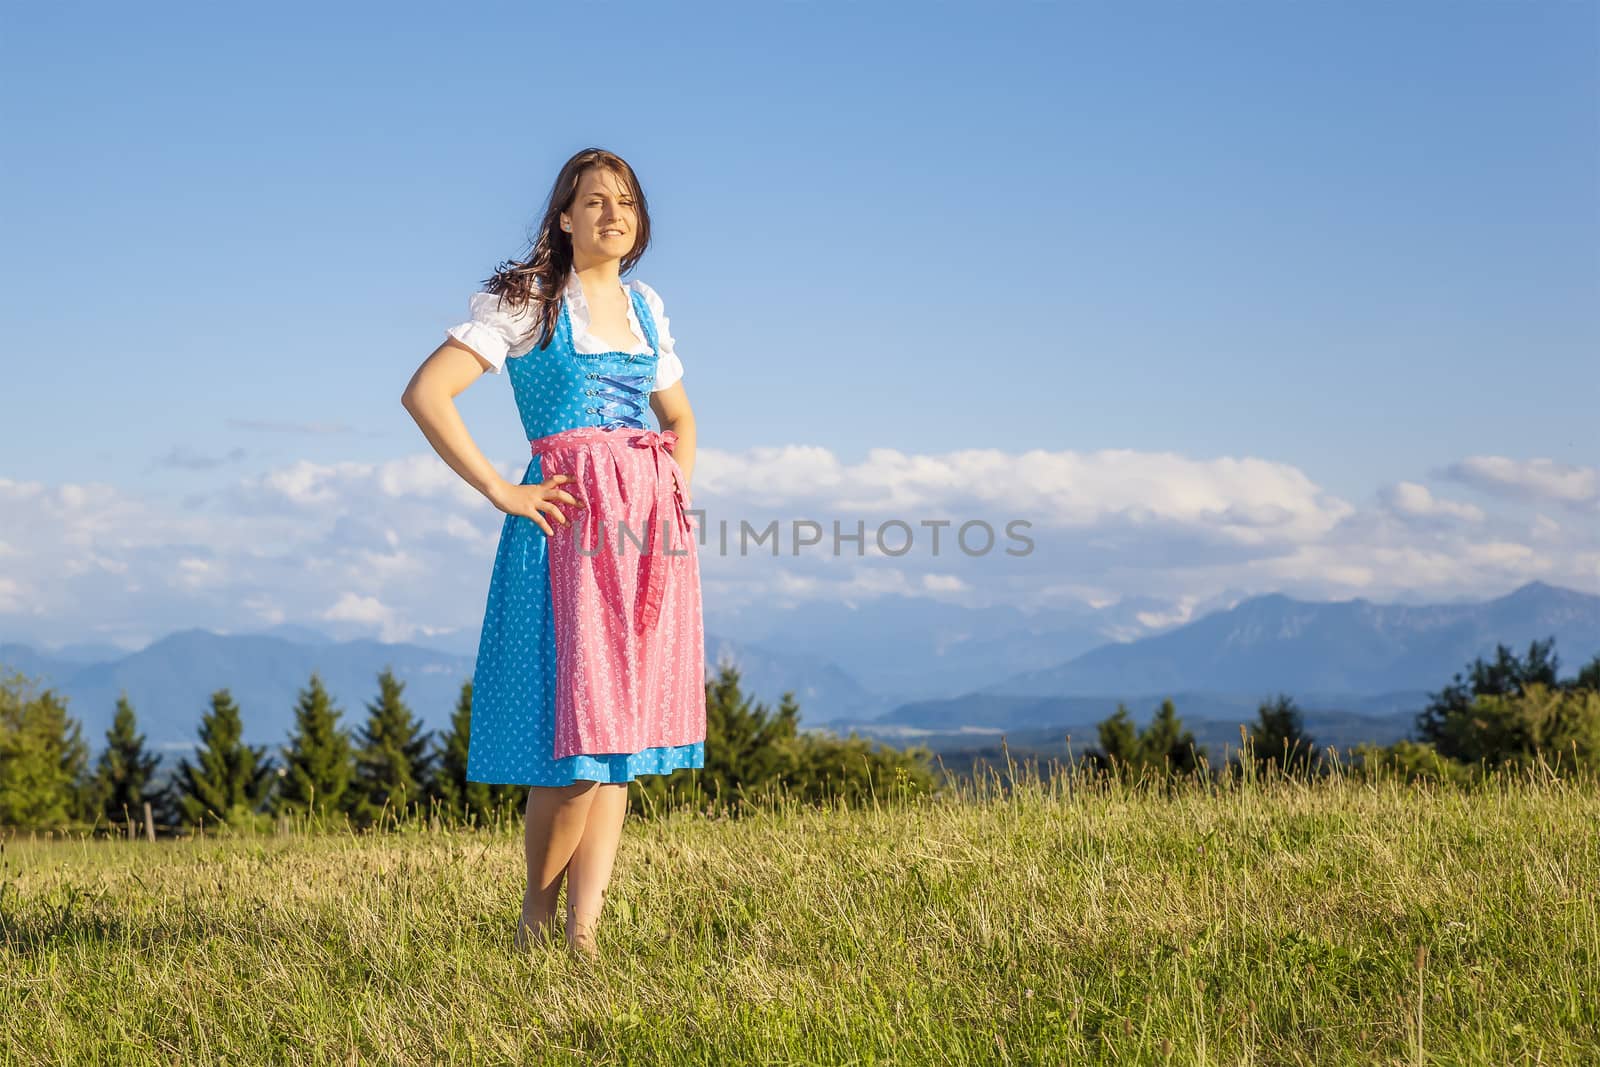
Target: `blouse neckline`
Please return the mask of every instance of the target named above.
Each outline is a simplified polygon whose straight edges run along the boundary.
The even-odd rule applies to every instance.
[[[569,269],[568,279],[565,288],[565,294],[568,304],[569,324],[578,335],[589,336],[590,314],[583,288],[575,270]],[[611,351],[623,351],[629,354],[642,354],[650,351],[649,345],[637,316],[629,284],[618,279],[626,301],[628,325],[635,338],[635,345],[630,349],[615,349]],[[608,343],[597,337],[592,337],[595,342],[602,345]]]

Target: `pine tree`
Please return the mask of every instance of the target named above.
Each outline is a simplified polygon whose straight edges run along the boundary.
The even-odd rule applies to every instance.
[[[1559,658],[1554,654],[1554,636],[1542,641],[1532,641],[1525,661],[1503,644],[1498,643],[1492,663],[1480,656],[1468,667],[1468,677],[1464,679],[1459,672],[1454,675],[1452,683],[1437,693],[1431,694],[1428,706],[1416,715],[1415,728],[1419,740],[1432,745],[1439,754],[1448,758],[1471,761],[1476,742],[1473,736],[1473,702],[1478,696],[1515,697],[1531,684],[1538,683],[1550,688],[1558,687]]]
[[[775,713],[741,692],[739,669],[725,662],[707,686],[707,734],[704,769],[699,772],[699,787],[714,798],[731,800],[740,789],[780,778],[796,770],[800,759],[797,745],[799,709],[792,693],[785,693]]]
[[[1125,704],[1119,702],[1116,711],[1110,716],[1097,724],[1098,748],[1091,748],[1085,755],[1091,765],[1102,770],[1119,770],[1125,772],[1137,772],[1143,764],[1138,731]]]
[[[526,798],[528,787],[467,781],[470,746],[470,732],[473,682],[469,679],[464,682],[450,721],[450,729],[438,740],[429,792],[439,798],[444,812],[455,818],[465,820],[471,817],[480,825],[488,823],[494,811],[512,803],[523,803]]]
[[[1179,776],[1194,772],[1205,754],[1204,749],[1196,747],[1194,735],[1183,727],[1171,698],[1164,700],[1149,724],[1141,729],[1136,726],[1125,704],[1119,702],[1115,713],[1097,724],[1099,747],[1090,749],[1084,757],[1091,766],[1136,779],[1148,773]]]
[[[1257,721],[1250,726],[1248,733],[1256,764],[1260,767],[1269,764],[1280,766],[1288,773],[1305,774],[1319,757],[1317,747],[1304,730],[1301,713],[1290,696],[1281,693],[1276,699],[1259,705]]]
[[[447,730],[436,738],[434,773],[430,786],[431,793],[437,798],[444,813],[456,818],[464,818],[470,808],[472,788],[483,784],[467,782],[466,776],[469,753],[472,691],[473,685],[470,679],[463,682]]]
[[[80,722],[68,715],[66,701],[49,688],[34,696],[33,683],[17,672],[0,684],[0,824],[39,829],[66,828],[88,816],[85,785],[89,754]]]
[[[327,820],[348,811],[354,770],[352,762],[353,745],[349,733],[338,723],[343,711],[336,707],[317,673],[313,672],[306,687],[301,690],[297,699],[294,729],[283,755],[284,771],[279,780],[273,808],[275,814],[313,815],[320,820]]]
[[[1178,775],[1188,774],[1197,769],[1199,757],[1204,755],[1203,750],[1197,749],[1193,733],[1183,728],[1181,721],[1177,715],[1174,702],[1169,698],[1163,700],[1161,707],[1140,736],[1139,744],[1144,762],[1154,769]]]
[[[160,763],[160,756],[145,751],[145,736],[136,733],[136,714],[124,691],[119,697],[113,723],[106,735],[107,744],[98,761],[94,781],[94,797],[98,812],[109,822],[121,824],[142,819],[144,803],[149,802],[156,810],[161,803],[160,791],[152,787],[151,782]]]
[[[241,712],[226,687],[212,694],[210,709],[202,718],[199,730],[201,746],[196,753],[197,765],[181,759],[171,784],[174,810],[182,824],[192,826],[218,821],[229,823],[241,822],[260,810],[267,799],[275,769],[263,746],[253,747],[243,744]]]
[[[642,815],[687,803],[700,807],[709,803],[732,815],[763,804],[780,794],[803,803],[862,802],[871,797],[889,798],[896,791],[925,793],[933,790],[934,778],[926,748],[900,750],[856,735],[840,737],[829,731],[799,733],[800,708],[792,691],[782,692],[775,710],[742,692],[740,672],[732,663],[722,663],[706,684],[707,734],[704,768],[642,778],[630,790],[630,802]]]
[[[427,755],[431,734],[423,733],[402,696],[404,686],[388,667],[378,675],[380,691],[377,701],[367,703],[368,717],[360,733],[356,758],[356,786],[350,812],[364,826],[377,820],[385,807],[403,814],[411,805],[425,801],[423,786],[430,772],[432,757]]]
[[[1582,667],[1576,677],[1572,680],[1568,688],[1578,690],[1585,689],[1600,692],[1600,653],[1597,653],[1587,664]]]

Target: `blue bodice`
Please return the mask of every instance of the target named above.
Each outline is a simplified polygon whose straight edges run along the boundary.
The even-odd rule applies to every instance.
[[[650,393],[655,383],[658,348],[656,327],[644,295],[631,289],[628,294],[651,351],[635,354],[620,351],[586,354],[575,351],[566,299],[561,301],[554,337],[546,350],[536,346],[523,355],[506,361],[523,427],[529,440],[577,427],[644,428]]]

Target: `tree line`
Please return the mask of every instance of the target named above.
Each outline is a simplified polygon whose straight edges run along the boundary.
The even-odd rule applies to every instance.
[[[399,821],[421,815],[480,825],[520,810],[528,787],[467,781],[473,683],[464,681],[446,731],[426,733],[403,697],[404,684],[385,668],[361,726],[352,730],[316,671],[298,693],[290,735],[277,750],[244,743],[244,715],[226,687],[213,692],[198,725],[199,745],[163,778],[162,758],[150,752],[126,692],[119,697],[103,750],[92,764],[80,721],[69,715],[66,698],[15,671],[0,675],[0,826],[75,832],[123,832],[141,820],[147,802],[164,833],[185,834],[204,827],[269,829],[285,817],[310,825],[370,829],[388,815]],[[706,683],[708,726],[705,767],[638,779],[630,784],[630,807],[643,815],[681,806],[737,808],[777,788],[806,803],[831,798],[854,800],[890,790],[931,792],[935,780],[924,749],[897,750],[853,735],[844,739],[802,732],[793,692],[785,693],[775,712],[743,692],[738,669],[726,664]]]
[[[1525,657],[1498,643],[1493,658],[1478,657],[1441,690],[1429,694],[1429,704],[1414,716],[1413,737],[1385,746],[1362,743],[1346,754],[1345,770],[1361,773],[1395,772],[1409,779],[1428,778],[1465,782],[1489,769],[1529,765],[1538,760],[1568,769],[1600,770],[1600,653],[1571,678],[1560,679],[1554,637],[1531,642]],[[1098,743],[1080,761],[1095,770],[1134,777],[1157,775],[1182,776],[1198,774],[1212,766],[1204,746],[1197,745],[1168,698],[1143,729],[1135,726],[1124,704],[1097,725]],[[1305,728],[1303,713],[1291,696],[1282,694],[1259,704],[1256,719],[1247,725],[1239,752],[1214,774],[1265,773],[1309,777],[1333,772],[1331,758]]]
[[[315,671],[297,697],[291,734],[275,753],[244,743],[242,712],[226,688],[214,692],[198,726],[199,746],[160,781],[160,758],[149,752],[126,694],[120,696],[104,748],[92,767],[82,730],[61,696],[15,673],[0,673],[0,826],[104,832],[140,818],[147,801],[165,832],[184,833],[203,827],[269,827],[284,817],[367,830],[389,813],[399,821],[419,814],[478,825],[513,812],[526,800],[526,786],[484,784],[466,780],[473,683],[465,680],[445,732],[424,732],[403,697],[404,684],[385,669],[361,727],[352,731]],[[799,731],[799,705],[788,691],[773,710],[743,692],[738,669],[724,664],[707,683],[707,737],[704,768],[638,778],[629,785],[631,810],[643,815],[683,806],[736,813],[780,795],[807,804],[933,793],[950,769],[934,770],[927,746],[898,749],[857,736]],[[1478,657],[1415,716],[1414,737],[1386,746],[1360,744],[1344,755],[1344,770],[1466,782],[1490,769],[1544,761],[1559,768],[1600,770],[1600,653],[1572,678],[1560,680],[1554,638],[1532,642],[1525,657],[1500,644],[1492,658]],[[1242,775],[1249,772],[1311,777],[1332,773],[1328,754],[1309,733],[1292,696],[1262,701],[1236,756],[1215,767],[1168,698],[1145,726],[1138,727],[1124,704],[1096,726],[1098,745],[1062,766],[1062,771],[1118,778]]]

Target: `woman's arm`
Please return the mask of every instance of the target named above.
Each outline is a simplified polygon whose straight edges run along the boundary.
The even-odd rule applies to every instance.
[[[475,353],[451,339],[442,344],[424,360],[412,377],[402,395],[401,403],[412,416],[429,442],[448,466],[493,503],[507,483],[473,441],[454,403],[454,398],[485,373],[486,367]]]
[[[669,387],[650,394],[650,404],[658,419],[663,430],[672,430],[678,437],[672,452],[687,481],[691,481],[695,459],[696,441],[696,431],[695,418],[681,379]]]
[[[401,402],[446,464],[505,513],[526,515],[538,524],[548,535],[553,532],[540,513],[547,512],[563,523],[568,521],[553,501],[583,506],[564,490],[546,488],[573,479],[565,474],[554,475],[539,486],[521,486],[504,479],[471,438],[453,399],[492,367],[484,358],[452,338],[440,345],[417,369],[402,395]]]

